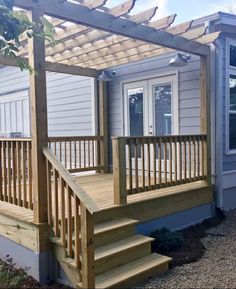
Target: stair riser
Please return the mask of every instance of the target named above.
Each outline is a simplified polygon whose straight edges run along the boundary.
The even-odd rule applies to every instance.
[[[130,236],[134,235],[136,230],[134,225],[129,225],[131,226],[126,226],[121,228],[112,230],[107,232],[105,232],[98,234],[95,235],[95,247],[97,247],[105,245],[113,242],[118,241]]]
[[[113,269],[145,256],[151,253],[151,243],[147,242],[126,250],[117,253],[95,261],[95,275],[98,275]]]

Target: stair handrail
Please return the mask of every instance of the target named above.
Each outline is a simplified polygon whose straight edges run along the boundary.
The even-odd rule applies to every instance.
[[[77,183],[73,177],[64,166],[63,164],[59,162],[53,153],[50,148],[46,147],[43,148],[43,153],[44,155],[53,166],[59,173],[66,183],[67,183],[74,193],[79,199],[90,213],[93,214],[99,211],[101,211],[100,210],[94,201],[81,186]]]

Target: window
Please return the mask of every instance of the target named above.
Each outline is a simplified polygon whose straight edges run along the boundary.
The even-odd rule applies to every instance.
[[[236,150],[236,75],[230,75],[229,82],[229,134],[230,138],[229,139],[229,149],[232,150]]]
[[[236,46],[232,45],[230,45],[230,66],[235,67],[236,69]]]
[[[227,115],[226,113],[227,121],[227,152],[230,153],[236,153],[236,42],[235,44],[231,43],[228,43],[228,55],[227,68],[228,72],[227,75]]]

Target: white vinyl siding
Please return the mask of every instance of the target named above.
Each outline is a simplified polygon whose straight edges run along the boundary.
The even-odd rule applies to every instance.
[[[47,81],[48,125],[48,130],[49,136],[67,136],[90,135],[95,134],[95,116],[94,83],[94,79],[86,77],[80,76],[49,72],[47,72]],[[0,70],[1,81],[0,88],[0,95],[8,97],[12,94],[16,96],[15,102],[20,95],[18,91],[29,91],[29,76],[27,72],[23,72],[19,69],[14,67],[1,67]],[[5,115],[5,122],[8,123],[14,122],[15,113]],[[23,115],[28,118],[28,126],[30,122],[28,112]],[[0,119],[4,119],[4,115],[1,111]],[[14,125],[12,128],[8,127],[5,129],[15,129]]]

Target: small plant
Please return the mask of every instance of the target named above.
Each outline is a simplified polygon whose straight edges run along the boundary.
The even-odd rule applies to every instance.
[[[5,261],[0,260],[0,288],[17,288],[21,287],[24,282],[25,282],[27,275],[26,271],[22,269],[18,269],[20,270],[14,268],[15,264],[13,262],[12,258],[8,257],[10,256],[8,254]]]
[[[183,245],[184,239],[181,233],[179,232],[172,232],[168,229],[164,227],[165,228],[158,229],[152,232],[150,235],[153,238],[155,238],[152,245],[153,251],[164,252],[172,251],[173,250],[179,248]]]

